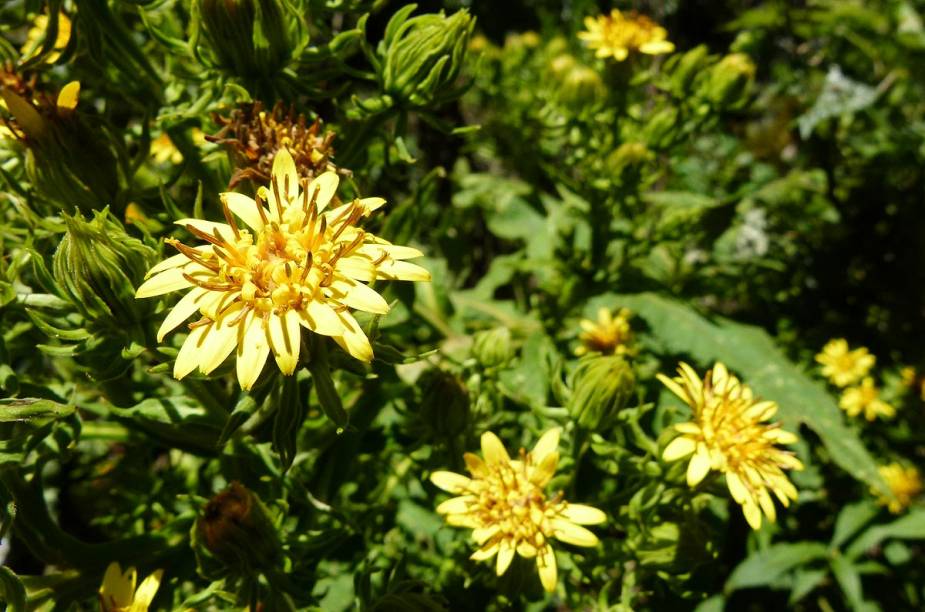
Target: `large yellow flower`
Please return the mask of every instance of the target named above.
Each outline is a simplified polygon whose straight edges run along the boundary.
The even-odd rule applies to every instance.
[[[923,492],[923,484],[917,469],[912,466],[906,467],[896,462],[879,467],[879,472],[889,486],[892,496],[887,496],[872,488],[871,491],[878,496],[878,503],[888,508],[893,514],[898,514],[911,505],[915,499]]]
[[[839,406],[851,417],[858,416],[862,411],[867,421],[873,421],[879,416],[889,418],[895,415],[895,408],[879,398],[879,391],[871,377],[865,377],[860,385],[845,389],[840,399]]]
[[[134,567],[128,568],[124,575],[119,563],[113,562],[107,567],[99,593],[99,599],[102,612],[147,612],[158,590],[163,574],[163,570],[158,570],[145,578],[136,590],[137,573]]]
[[[849,351],[849,347],[846,339],[833,339],[826,344],[820,353],[815,356],[815,360],[822,365],[822,373],[830,382],[839,387],[843,387],[851,385],[862,379],[875,364],[876,358],[864,347]]]
[[[583,331],[579,336],[580,345],[574,351],[576,356],[581,356],[590,352],[595,352],[607,355],[622,355],[633,351],[633,334],[629,323],[630,311],[624,308],[619,310],[615,317],[610,309],[602,306],[598,311],[597,322],[582,318],[580,325]]]
[[[516,553],[526,558],[536,558],[541,583],[548,592],[554,591],[557,581],[557,562],[549,539],[554,538],[577,546],[592,547],[599,543],[598,537],[580,525],[600,524],[606,520],[605,514],[594,507],[564,502],[560,493],[548,498],[544,490],[554,475],[559,459],[558,446],[560,430],[556,428],[545,432],[531,452],[521,449],[519,457],[512,461],[501,441],[490,431],[481,436],[482,458],[470,453],[463,455],[472,478],[448,471],[436,471],[430,477],[436,486],[458,496],[441,503],[437,508],[438,513],[445,515],[449,525],[473,529],[472,536],[480,548],[470,557],[475,560],[485,560],[496,556],[496,573],[500,576],[507,570]]]
[[[638,51],[645,54],[654,55],[669,53],[675,49],[674,44],[667,40],[667,31],[648,17],[632,11],[624,13],[614,8],[609,15],[600,15],[596,17],[586,17],[584,22],[587,30],[577,34],[580,40],[584,40],[590,48],[595,49],[597,57],[614,57],[618,62],[626,59],[632,51]]]
[[[692,488],[700,483],[711,469],[725,474],[726,482],[733,499],[742,506],[744,516],[753,529],[760,529],[762,513],[772,522],[776,519],[775,506],[769,492],[773,492],[784,506],[797,499],[797,491],[784,473],[783,469],[802,469],[802,463],[790,452],[778,448],[776,444],[792,444],[798,440],[795,435],[782,429],[778,423],[766,423],[778,411],[775,401],[757,401],[749,387],[730,374],[722,363],[716,363],[702,381],[689,364],[681,363],[678,369],[679,376],[673,379],[659,374],[658,379],[690,406],[693,418],[691,422],[674,425],[674,429],[681,434],[669,443],[663,453],[663,460],[672,461],[692,455],[687,471],[687,482]]]
[[[354,358],[369,362],[374,355],[369,341],[348,308],[379,314],[387,313],[390,307],[378,293],[365,284],[378,279],[429,281],[427,270],[404,260],[421,256],[417,249],[395,245],[362,230],[354,224],[386,203],[383,198],[356,199],[329,209],[340,180],[334,172],[324,172],[305,186],[301,183],[291,155],[284,148],[275,156],[271,186],[258,189],[256,200],[239,193],[220,194],[227,224],[188,218],[177,222],[207,244],[191,247],[172,239],[167,241],[181,252],[153,267],[136,294],[138,298],[155,296],[182,289],[191,289],[166,317],[158,333],[158,341],[197,311],[201,317],[189,325],[190,332],[175,361],[174,376],[181,379],[197,367],[204,375],[213,371],[235,350],[238,381],[243,389],[251,389],[271,351],[280,370],[288,376],[294,372],[300,355],[301,327],[332,338]],[[231,214],[241,219],[247,227],[238,227]]]

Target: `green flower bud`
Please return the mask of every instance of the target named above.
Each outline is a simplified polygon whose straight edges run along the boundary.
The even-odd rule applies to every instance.
[[[14,119],[14,134],[27,147],[26,168],[30,181],[45,198],[59,205],[90,211],[116,200],[119,187],[117,160],[99,125],[94,125],[90,117],[77,110],[80,83],[75,81],[65,86],[55,99],[42,92],[28,91],[17,92],[7,88],[0,90],[2,97]]]
[[[483,368],[495,368],[503,365],[512,359],[514,355],[511,339],[511,333],[507,328],[500,327],[489,330],[481,331],[475,334],[471,353]]]
[[[461,433],[465,428],[468,422],[470,414],[470,401],[468,391],[463,383],[454,374],[437,369],[433,369],[423,373],[419,381],[422,391],[421,417],[429,432],[436,438],[452,437]]]
[[[279,560],[281,550],[277,531],[263,503],[253,492],[237,482],[232,482],[228,488],[211,499],[206,505],[201,516],[197,520],[195,529],[196,543],[201,545],[212,556],[222,562],[227,569],[237,573],[250,575],[258,571],[274,567]]]
[[[714,105],[720,108],[738,108],[746,103],[755,76],[755,66],[747,55],[739,53],[734,53],[726,56],[711,69],[705,83],[705,90],[706,98]]]
[[[676,108],[671,107],[667,107],[656,113],[649,121],[645,127],[646,142],[649,147],[659,149],[670,145],[676,131],[678,120],[678,112]]]
[[[683,96],[688,95],[694,82],[705,66],[708,56],[708,48],[704,45],[700,45],[675,58],[672,63],[673,69],[671,73],[671,85],[676,95]]]
[[[635,384],[635,376],[631,365],[620,356],[594,356],[581,361],[573,377],[573,391],[567,406],[571,418],[581,427],[589,431],[600,431],[607,428],[619,412],[631,398]]]
[[[561,78],[561,85],[558,90],[558,97],[564,103],[570,105],[581,105],[592,106],[606,98],[606,89],[600,75],[592,68],[582,65],[575,65]]]
[[[202,22],[209,42],[222,68],[235,75],[247,78],[258,78],[275,74],[283,67],[291,56],[291,50],[283,5],[277,0],[200,0]]]
[[[621,175],[625,170],[635,168],[652,158],[653,154],[649,150],[644,143],[638,142],[627,142],[622,144],[608,156],[608,166],[614,174]]]
[[[80,313],[88,320],[108,327],[123,328],[142,320],[150,313],[152,306],[145,301],[135,299],[135,288],[143,281],[146,271],[156,256],[155,251],[127,234],[120,223],[105,209],[96,213],[89,221],[78,213],[73,216],[62,215],[67,230],[54,255],[52,269],[57,283]]]
[[[455,96],[459,90],[453,87],[462,67],[475,21],[466,10],[461,10],[448,17],[442,12],[438,14],[425,14],[407,19],[414,5],[408,5],[394,15],[387,26],[385,36],[379,47],[379,53],[383,58],[380,76],[382,91],[400,105],[414,107],[427,107],[439,104]]]

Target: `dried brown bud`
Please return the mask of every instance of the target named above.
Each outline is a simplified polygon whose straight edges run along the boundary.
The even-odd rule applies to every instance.
[[[321,119],[309,123],[303,114],[295,114],[294,108],[286,108],[280,101],[268,113],[260,101],[233,109],[227,117],[215,116],[215,121],[223,126],[215,136],[206,136],[207,140],[228,146],[238,168],[232,176],[229,186],[230,190],[243,180],[251,180],[261,184],[270,182],[273,159],[280,148],[285,147],[289,150],[302,177],[313,178],[325,171],[338,171],[331,160],[334,151],[332,144],[335,134],[331,131],[323,131]]]
[[[279,554],[279,541],[278,536],[265,508],[257,496],[238,482],[232,482],[229,487],[212,498],[206,505],[202,515],[197,522],[199,534],[206,549],[228,566],[240,569],[265,568],[273,565]]]

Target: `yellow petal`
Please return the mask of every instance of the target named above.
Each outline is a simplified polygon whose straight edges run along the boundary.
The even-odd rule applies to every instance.
[[[480,561],[489,559],[497,553],[499,548],[496,542],[475,551],[470,557],[471,560]]]
[[[375,261],[385,255],[393,259],[398,260],[410,259],[423,256],[422,252],[415,248],[388,244],[367,243],[358,247],[355,252],[359,254],[364,255]]]
[[[537,557],[537,563],[540,580],[544,590],[551,593],[555,591],[557,580],[557,566],[554,552],[551,546],[547,545],[542,549]]]
[[[376,277],[381,279],[392,280],[419,281],[431,281],[431,276],[430,272],[420,266],[404,261],[391,261],[387,260],[376,267]]]
[[[120,607],[126,607],[130,605],[134,595],[136,579],[136,573],[134,568],[130,568],[123,574],[119,563],[115,562],[109,564],[105,572],[101,588],[99,592],[106,602],[111,602]]]
[[[57,98],[56,105],[59,111],[64,111],[64,114],[74,111],[78,103],[80,89],[80,85],[79,81],[71,81],[61,89]]]
[[[468,492],[471,480],[463,475],[447,471],[436,471],[431,474],[430,479],[434,485],[450,493],[459,494]]]
[[[171,268],[153,276],[147,280],[137,289],[135,297],[142,298],[153,297],[193,286],[193,283],[185,279],[183,275],[185,271],[183,268]]]
[[[499,465],[505,465],[510,463],[510,458],[503,444],[500,440],[494,433],[487,431],[481,435],[481,444],[482,454],[486,463],[490,466]]]
[[[170,311],[165,318],[157,332],[157,342],[162,342],[165,336],[193,314],[199,310],[198,302],[207,290],[197,287],[195,287],[186,293]]]
[[[32,138],[39,138],[46,132],[46,122],[35,108],[25,99],[6,87],[0,89],[0,94],[5,102],[10,113],[14,116],[18,125],[26,135]]]
[[[360,199],[360,204],[363,205],[366,210],[366,215],[378,209],[383,206],[386,202],[385,198],[377,197],[369,197]]]
[[[238,326],[228,326],[221,320],[213,324],[206,336],[201,349],[202,354],[199,359],[199,370],[204,374],[208,374],[222,364],[235,348],[238,340]],[[234,317],[240,312],[240,304],[236,304],[229,312],[227,316]]]
[[[268,320],[269,341],[277,364],[284,375],[290,375],[294,372],[297,365],[301,346],[300,317],[297,311],[290,309],[279,315],[271,314]]]
[[[642,53],[654,55],[673,52],[675,48],[674,44],[665,40],[658,41],[652,41],[642,44],[639,49]]]
[[[488,475],[488,469],[483,460],[478,456],[472,453],[466,452],[464,454],[464,458],[467,468],[472,475],[477,478],[482,478]]]
[[[659,381],[678,397],[688,404],[692,403],[686,390],[673,379],[659,373],[656,376]]]
[[[545,455],[542,462],[531,470],[529,477],[529,481],[538,487],[543,488],[548,484],[554,475],[557,468],[559,457],[559,452],[552,452]]]
[[[496,563],[496,575],[501,576],[507,571],[515,555],[515,549],[510,540],[504,539],[499,544],[498,553]]]
[[[340,336],[332,337],[338,344],[353,357],[364,362],[370,362],[373,358],[373,351],[369,340],[352,315],[347,312],[340,312],[338,317],[344,326],[344,333]]]
[[[553,529],[553,536],[558,540],[581,547],[590,547],[597,546],[599,543],[597,536],[587,529],[564,519],[553,518],[550,522]]]
[[[220,194],[221,199],[228,207],[230,211],[256,232],[261,231],[265,225],[258,209],[258,205],[254,199],[243,194],[232,192],[226,192]]]
[[[742,506],[743,513],[748,523],[752,529],[757,530],[761,528],[761,513],[757,505],[752,500],[747,500]]]
[[[491,524],[491,525],[474,529],[471,535],[472,539],[481,545],[493,538],[499,533],[500,529],[499,524]]]
[[[237,376],[241,388],[246,391],[250,389],[259,377],[270,351],[262,319],[252,313],[245,317],[245,322],[238,327],[237,361],[236,366]]]
[[[377,278],[377,268],[374,266],[370,257],[358,255],[350,255],[352,256],[343,257],[338,260],[335,266],[335,270],[344,276],[357,280],[367,282],[371,282]]]
[[[133,602],[129,612],[147,612],[155,596],[161,582],[163,574],[163,570],[157,570],[146,578],[139,586],[135,593]]]
[[[327,207],[337,190],[339,179],[336,173],[328,171],[323,173],[311,181],[306,188],[310,201],[314,195],[318,211],[321,212]]]
[[[735,472],[728,472],[726,475],[726,480],[730,493],[735,501],[738,503],[742,503],[747,498],[751,497],[751,493],[741,478]]]
[[[670,442],[663,452],[662,458],[665,461],[671,462],[691,454],[696,450],[696,442],[690,438],[683,436],[679,436]]]
[[[566,519],[574,523],[588,525],[600,524],[606,521],[606,514],[602,511],[596,508],[590,506],[579,504],[568,504],[560,514]]]
[[[277,181],[281,196],[285,198],[289,201],[293,201],[297,196],[299,189],[299,179],[297,169],[294,161],[291,155],[287,149],[284,147],[277,151],[273,161],[272,172],[273,178]],[[288,192],[284,190],[288,187]]]
[[[477,497],[470,495],[466,495],[452,498],[443,502],[437,506],[436,511],[439,514],[467,514],[469,511],[472,504],[477,501]]]
[[[691,459],[687,471],[687,482],[690,487],[693,487],[700,483],[710,470],[711,465],[711,461],[708,453],[703,448],[704,452],[697,451]]]
[[[380,294],[366,285],[350,279],[342,278],[331,283],[328,289],[336,299],[351,308],[376,314],[385,314],[389,312],[389,305]]]
[[[177,380],[181,379],[194,370],[198,366],[201,353],[200,350],[206,334],[213,324],[208,325],[202,325],[194,328],[183,343],[175,361],[173,375]]]
[[[536,444],[531,454],[535,463],[539,464],[543,462],[544,458],[549,454],[557,451],[559,444],[561,428],[557,427],[550,429],[544,433]]]
[[[345,332],[345,328],[337,314],[329,305],[317,300],[310,300],[303,311],[299,311],[300,322],[303,326],[312,331],[319,334],[329,336],[340,336]]]

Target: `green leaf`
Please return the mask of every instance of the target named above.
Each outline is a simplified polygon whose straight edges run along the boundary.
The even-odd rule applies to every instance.
[[[852,609],[856,610],[863,604],[863,596],[860,576],[850,560],[841,555],[836,555],[831,558],[830,564],[832,571],[848,602]]]
[[[650,326],[652,333],[668,352],[690,355],[704,370],[720,360],[736,373],[762,397],[776,401],[779,405],[778,417],[787,429],[796,432],[801,424],[809,427],[824,443],[834,462],[856,478],[879,490],[888,490],[879,473],[877,464],[854,431],[845,425],[842,411],[825,389],[787,359],[768,334],[759,328],[739,323],[720,317],[707,318],[683,303],[651,293],[600,296],[588,302],[586,313],[594,313],[600,305],[628,307]]]
[[[826,545],[818,542],[807,542],[774,544],[766,549],[753,553],[735,568],[723,588],[727,594],[739,589],[770,585],[785,574],[799,567],[824,558],[828,555],[828,549]]]
[[[878,514],[880,509],[870,501],[866,500],[845,506],[839,514],[835,525],[833,537],[830,546],[834,549],[839,548],[853,536]]]
[[[9,606],[5,609],[9,612],[25,612],[26,593],[25,588],[17,575],[12,570],[3,565],[0,569],[0,601],[4,602]]]
[[[0,400],[0,422],[12,422],[62,418],[74,413],[76,409],[74,405],[65,405],[47,399],[27,398],[7,399]]]
[[[911,511],[905,516],[885,525],[878,525],[872,527],[859,536],[847,550],[845,556],[850,559],[856,559],[885,540],[889,539],[912,540],[918,540],[925,539],[925,509],[918,508]]]

